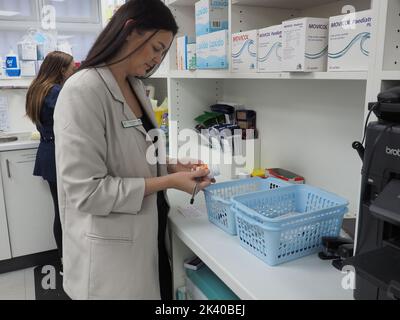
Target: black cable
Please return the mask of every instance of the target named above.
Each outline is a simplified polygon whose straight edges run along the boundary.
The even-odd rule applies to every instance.
[[[366,138],[367,127],[369,122],[369,118],[370,118],[372,112],[377,108],[379,104],[377,102],[376,105],[375,103],[369,112],[367,117],[366,120],[364,128],[364,133],[363,138],[361,143],[363,146]]]

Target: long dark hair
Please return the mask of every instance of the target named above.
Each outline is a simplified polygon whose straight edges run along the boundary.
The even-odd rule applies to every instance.
[[[46,56],[40,68],[37,76],[29,87],[26,97],[26,114],[34,124],[40,125],[40,115],[44,100],[53,86],[57,84],[62,85],[65,80],[64,72],[69,68],[73,60],[72,56],[66,53],[58,51],[53,51]]]
[[[178,28],[175,19],[170,10],[161,0],[129,0],[117,10],[105,28],[98,37],[89,52],[87,57],[82,63],[79,70],[86,69],[102,65],[108,66],[112,64],[108,62],[113,59],[123,46],[127,37],[135,30],[140,32],[153,31],[155,32],[143,43],[140,46],[118,61],[111,63],[116,64],[128,58],[140,49],[160,30],[170,31],[174,36],[178,33]],[[149,71],[148,75],[154,73],[158,66]],[[131,23],[125,24],[129,20],[133,20]]]

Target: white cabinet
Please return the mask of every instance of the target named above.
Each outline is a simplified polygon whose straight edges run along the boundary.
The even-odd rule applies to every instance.
[[[36,155],[37,149],[29,149],[27,150],[22,150],[3,152],[0,153],[1,172],[6,216],[7,217],[9,238],[12,258],[52,250],[56,248],[53,232],[54,210],[50,192],[47,183],[39,177],[32,176]],[[0,217],[0,228],[2,226]]]
[[[0,261],[3,260],[9,259],[11,258],[11,254],[8,229],[7,217],[6,213],[5,208],[4,198],[2,197],[3,193],[3,187],[1,181],[1,175],[0,178]]]

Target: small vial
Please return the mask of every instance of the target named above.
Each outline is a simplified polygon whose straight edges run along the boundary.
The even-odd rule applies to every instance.
[[[220,170],[219,166],[215,165],[210,165],[212,166],[209,166],[209,167],[210,172],[208,176],[211,180],[212,179],[220,175]]]
[[[206,176],[211,179],[215,178],[215,177],[220,175],[220,171],[219,166],[215,165],[213,165],[201,164],[196,167],[196,170],[205,169],[210,171],[210,173]]]

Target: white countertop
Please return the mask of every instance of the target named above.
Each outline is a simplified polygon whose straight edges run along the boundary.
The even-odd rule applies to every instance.
[[[40,142],[39,140],[16,140],[18,141],[4,143],[0,143],[0,152],[5,151],[17,150],[28,149],[33,149],[38,147]]]
[[[172,231],[209,267],[242,299],[248,299],[265,300],[269,299],[296,300],[353,300],[353,290],[343,290],[341,283],[345,275],[333,267],[330,261],[321,261],[316,254],[305,257],[273,267],[268,265],[241,246],[238,237],[231,236],[209,222],[206,213],[199,217],[185,217],[174,207],[171,211],[169,218],[171,223]],[[169,191],[170,202],[173,207],[179,204],[188,204],[188,198],[182,192]],[[204,196],[200,193],[196,200],[199,207],[204,206]]]

